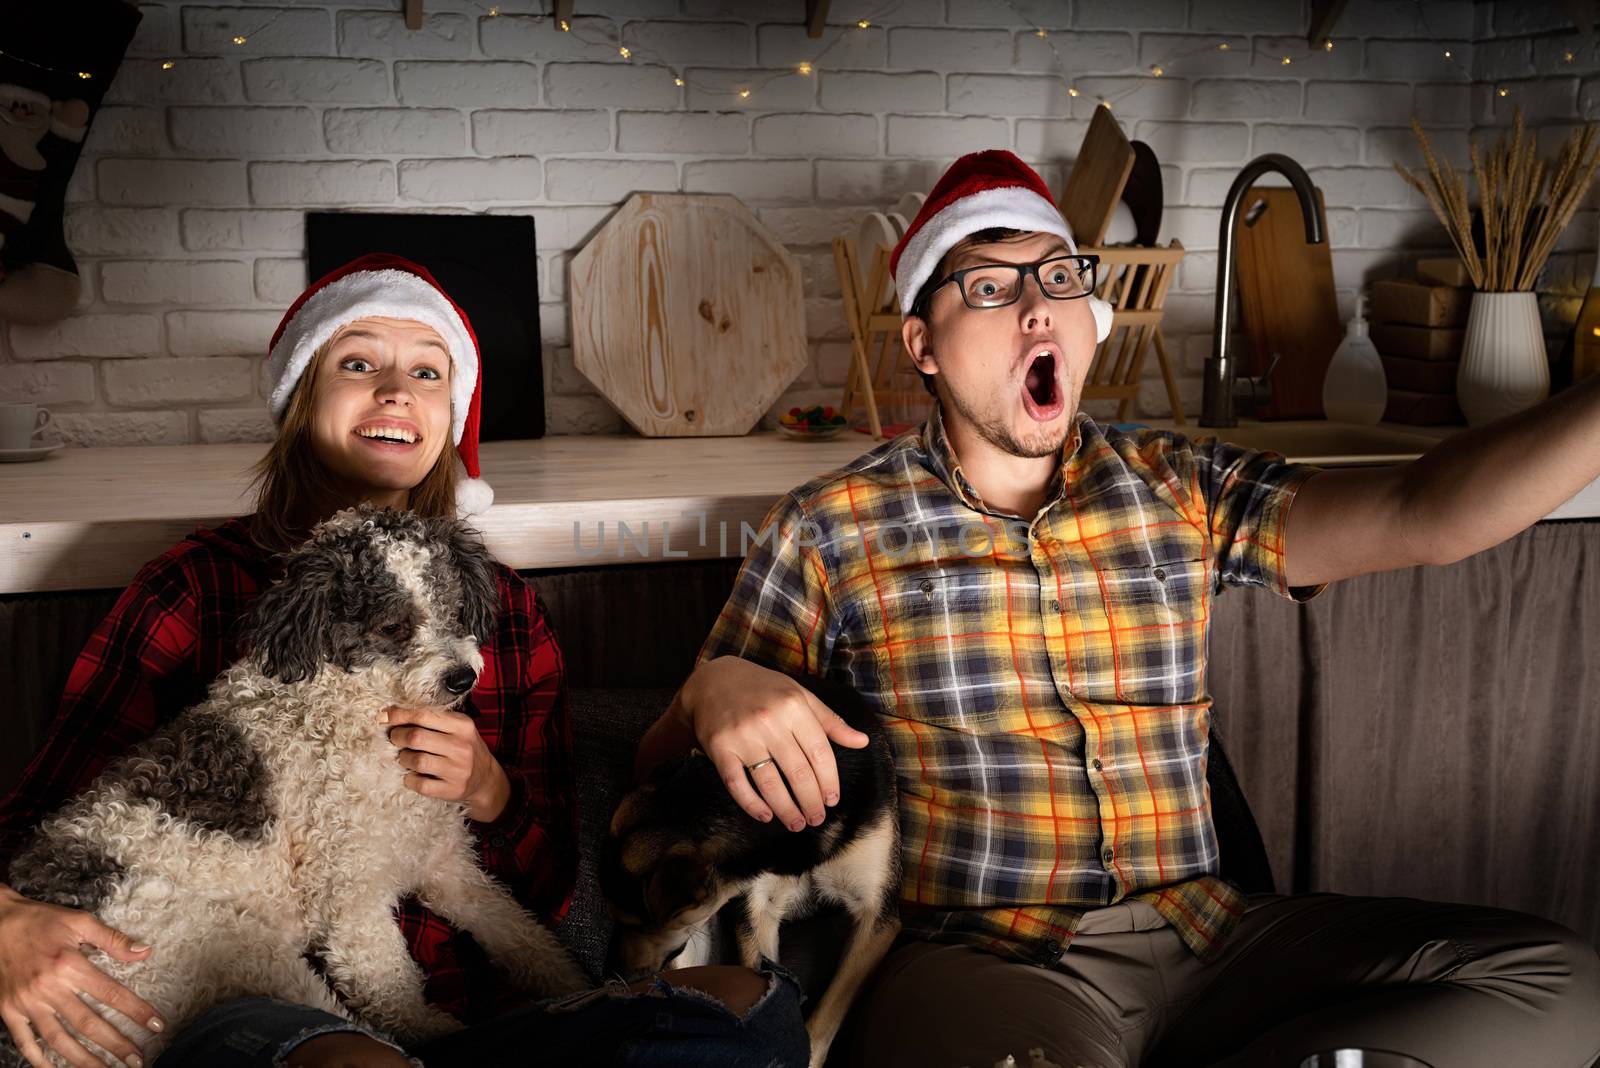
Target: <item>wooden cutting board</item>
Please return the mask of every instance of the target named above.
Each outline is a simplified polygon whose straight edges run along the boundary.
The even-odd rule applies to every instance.
[[[1058,205],[1079,247],[1094,247],[1102,244],[1135,162],[1136,153],[1108,108],[1102,105],[1096,108],[1072,166]]]
[[[799,263],[733,196],[638,193],[629,198],[572,261],[570,279],[574,365],[638,432],[647,436],[745,435],[809,363]]]
[[[1308,246],[1298,198],[1291,188],[1253,188],[1245,194],[1238,221],[1236,266],[1241,319],[1247,339],[1247,349],[1240,373],[1255,376],[1263,373],[1274,351],[1283,355],[1271,379],[1271,401],[1255,414],[1262,419],[1323,419],[1321,395],[1327,368],[1344,332],[1338,313],[1326,224],[1322,243]],[[1326,219],[1321,190],[1316,190],[1317,204]]]

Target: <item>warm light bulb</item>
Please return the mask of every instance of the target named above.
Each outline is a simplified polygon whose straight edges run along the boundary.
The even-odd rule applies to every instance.
[[[1152,75],[1159,78],[1164,75],[1164,69],[1158,65],[1153,65],[1150,69]]]
[[[1111,102],[1103,98],[1099,99],[1099,105],[1104,107],[1109,110],[1112,108]]]
[[[1292,64],[1292,58],[1286,55],[1282,57],[1281,61],[1281,65],[1287,66]]]
[[[236,35],[231,39],[235,45],[242,45],[247,42],[247,37],[243,35]]]
[[[1564,58],[1566,62],[1573,62],[1575,58],[1575,53],[1569,50],[1564,53]]]
[[[174,68],[175,64],[173,61],[168,60],[163,62],[161,65],[161,69],[166,70],[170,70]]]
[[[627,58],[631,57],[631,50],[625,46],[619,47],[619,53],[622,58]]]
[[[1453,54],[1450,50],[1446,49],[1443,54],[1446,60],[1450,60],[1453,58]]]
[[[80,71],[76,73],[81,80],[88,80],[92,78],[92,73],[85,71]]]
[[[741,89],[738,94],[741,99],[748,99],[752,92],[747,88],[745,89]]]
[[[1328,52],[1332,51],[1334,47],[1334,42],[1330,38],[1325,40],[1324,45],[1324,50]]]
[[[499,9],[497,6],[493,6],[489,9],[488,13],[490,17],[497,17],[499,14]]]
[[[813,70],[812,64],[808,62],[802,61],[798,67],[798,72],[802,75],[810,75]]]
[[[1502,87],[1497,90],[1497,95],[1502,98],[1508,96],[1509,90],[1506,88]]]
[[[675,77],[675,86],[681,87],[685,84],[683,77]]]
[[[1046,30],[1042,28],[1035,30],[1035,35],[1040,38],[1045,38],[1047,34]]]
[[[1221,42],[1218,47],[1220,51],[1228,51],[1230,47],[1229,42]]]
[[[1080,95],[1079,90],[1074,87],[1069,87],[1068,92],[1070,97],[1076,98]]]
[[[570,24],[567,20],[563,19],[559,23],[559,27],[562,32],[570,32],[571,29]]]
[[[862,19],[857,22],[858,28],[863,29],[869,28],[871,24],[870,20],[866,19]]]

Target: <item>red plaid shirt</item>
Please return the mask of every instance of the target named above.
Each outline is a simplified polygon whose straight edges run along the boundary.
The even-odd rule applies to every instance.
[[[90,638],[75,664],[47,740],[0,808],[0,871],[4,873],[41,818],[87,786],[105,765],[182,710],[202,700],[211,682],[238,657],[237,628],[257,592],[277,577],[273,558],[249,541],[247,517],[197,531],[143,568]],[[491,823],[473,823],[484,865],[528,908],[549,923],[565,915],[576,876],[576,824],[561,653],[539,596],[514,571],[500,565],[498,631],[483,645],[484,671],[468,700],[481,736],[508,773],[512,794],[503,815]],[[413,899],[406,899],[397,915],[412,955],[425,972],[427,999],[470,1023],[516,1005],[521,996],[500,979],[474,944]]]

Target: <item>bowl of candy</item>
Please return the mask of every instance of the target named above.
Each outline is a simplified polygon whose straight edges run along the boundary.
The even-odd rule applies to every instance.
[[[779,417],[778,430],[792,439],[813,441],[830,439],[838,435],[846,429],[846,421],[843,415],[837,414],[832,406],[813,405],[807,408],[793,407]]]

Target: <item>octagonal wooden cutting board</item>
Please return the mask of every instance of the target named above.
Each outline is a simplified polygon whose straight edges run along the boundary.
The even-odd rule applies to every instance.
[[[645,436],[744,435],[809,363],[799,264],[735,196],[638,193],[631,196],[572,261],[569,281],[575,367]]]

